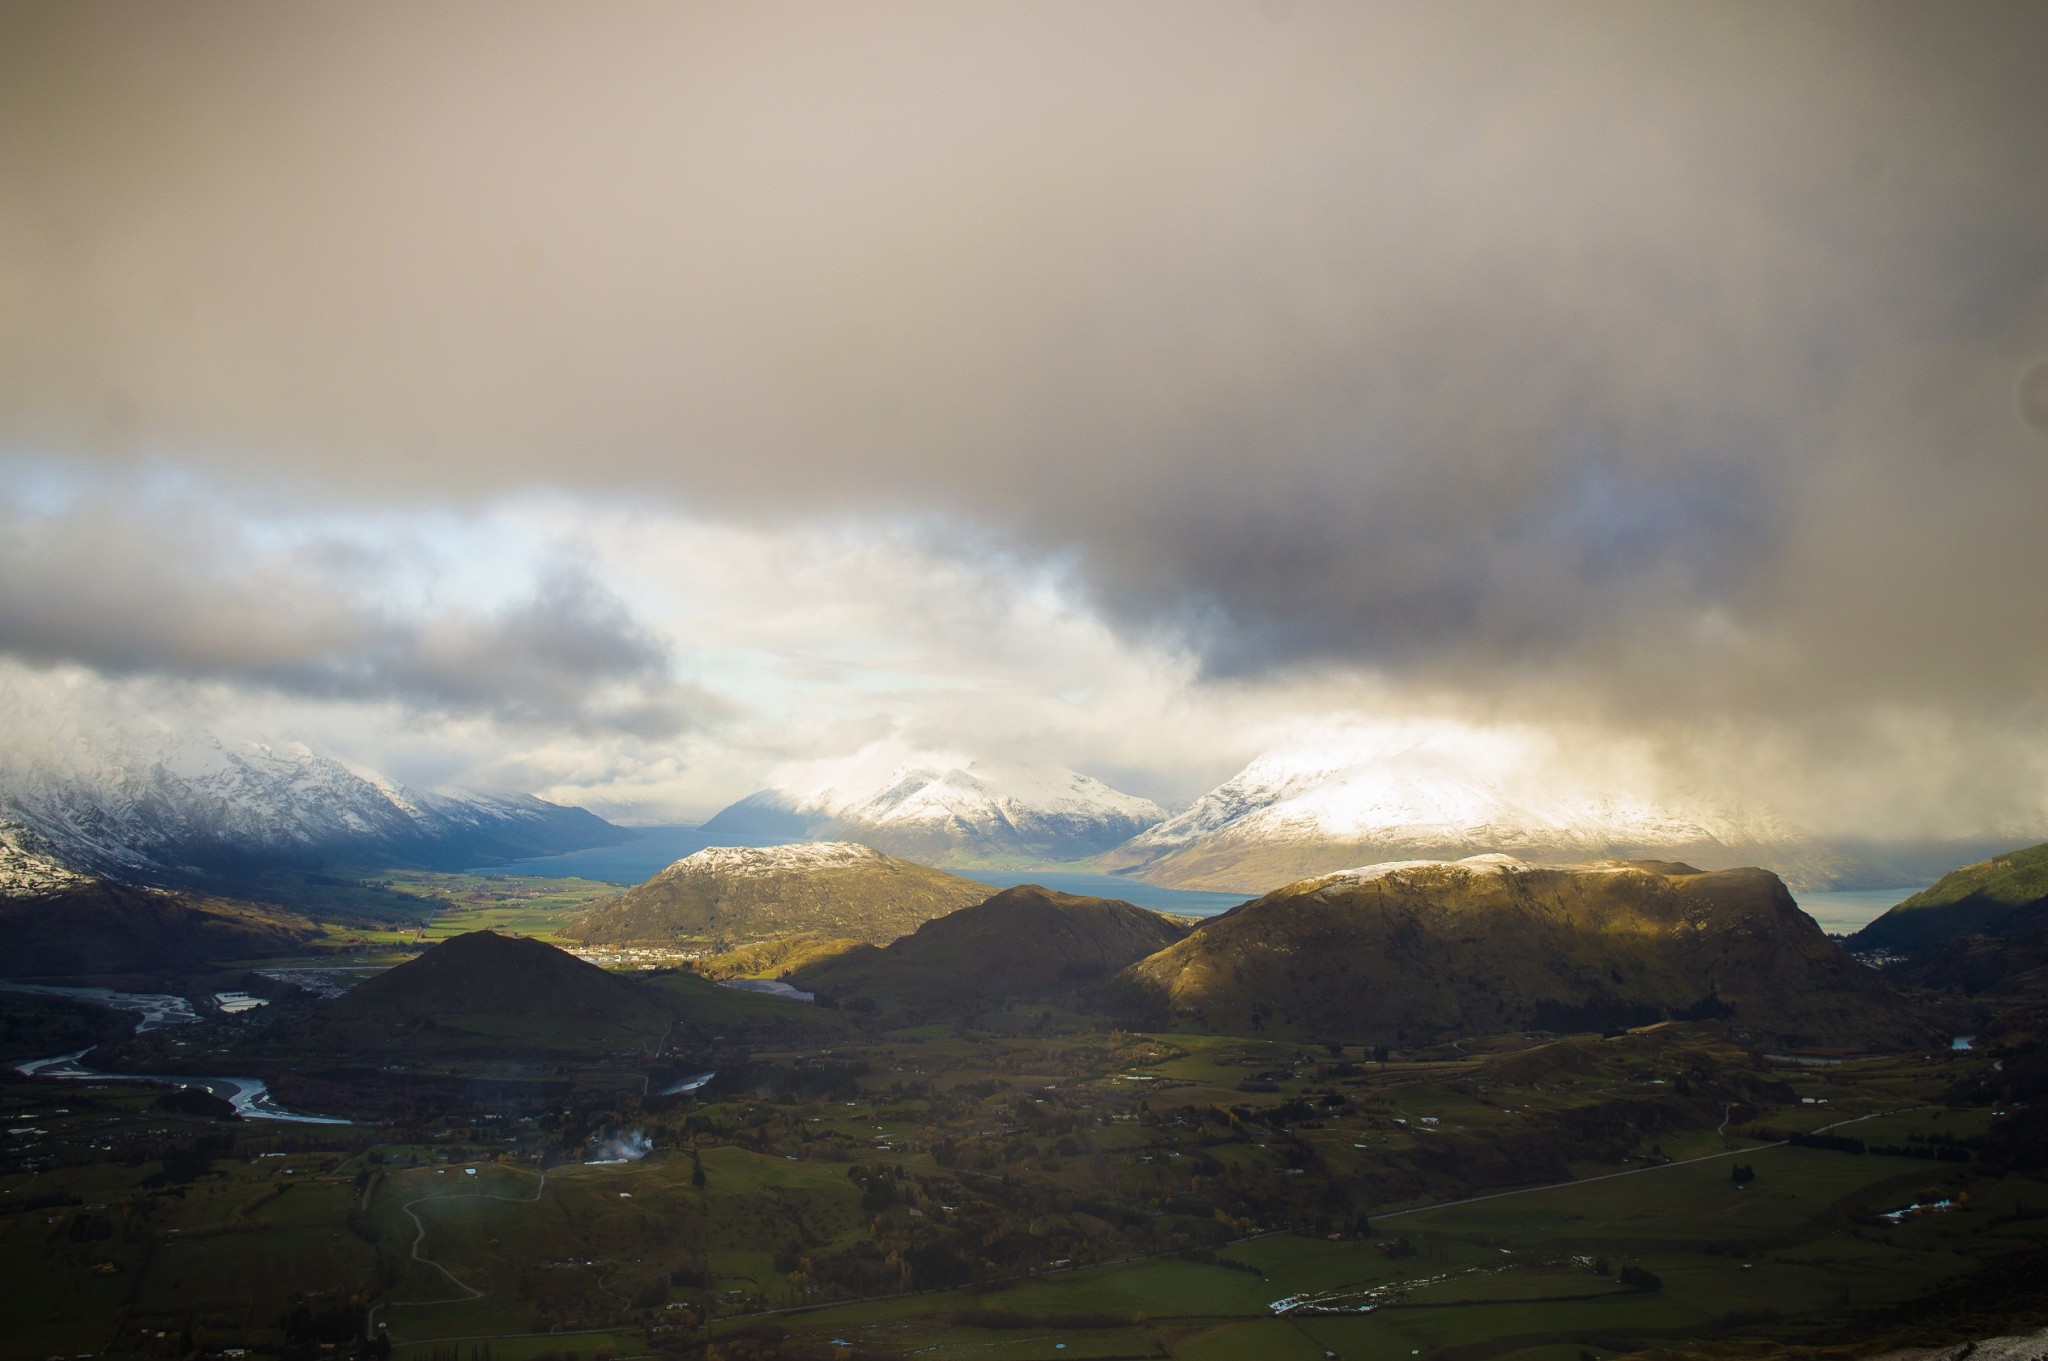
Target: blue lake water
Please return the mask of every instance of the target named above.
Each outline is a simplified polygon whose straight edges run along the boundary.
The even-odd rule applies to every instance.
[[[1117,899],[1162,912],[1188,916],[1213,917],[1258,895],[1252,894],[1228,894],[1163,888],[1122,876],[1047,868],[992,871],[958,869],[955,873],[1002,889],[1031,882],[1061,892],[1084,896]]]
[[[1795,893],[1795,901],[1826,931],[1832,934],[1850,934],[1862,928],[1893,906],[1921,890],[1917,886],[1876,890],[1853,890]]]
[[[642,883],[681,858],[713,845],[787,845],[788,837],[751,840],[726,833],[704,833],[698,826],[658,825],[628,828],[638,839],[621,845],[589,849],[506,864],[478,867],[471,872],[585,879],[627,885]]]

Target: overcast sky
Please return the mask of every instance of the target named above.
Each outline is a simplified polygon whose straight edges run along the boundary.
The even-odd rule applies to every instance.
[[[1549,732],[1569,751],[1633,753],[1671,783],[1773,804],[1821,830],[1960,832],[2048,822],[2048,6],[1960,4],[1256,4],[0,5],[0,681],[16,728],[50,713],[135,713],[314,741],[408,779],[520,786],[638,819],[700,816],[796,763],[895,749],[1067,764],[1149,796],[1185,801],[1264,747],[1336,718]]]

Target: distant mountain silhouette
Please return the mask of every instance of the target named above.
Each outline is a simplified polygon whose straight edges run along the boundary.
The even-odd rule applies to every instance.
[[[937,1015],[979,1009],[1008,1000],[1051,997],[1086,989],[1185,936],[1187,927],[1165,916],[1124,902],[1070,895],[1027,884],[1003,891],[978,904],[925,923],[913,933],[883,948],[859,948],[795,972],[790,981],[832,1003],[865,1002],[887,1010]]]
[[[326,1005],[321,1021],[358,1043],[387,1048],[414,1042],[443,1042],[458,1036],[517,1048],[574,1048],[634,1044],[667,1031],[674,1016],[656,995],[625,979],[538,940],[481,930],[448,939],[410,961],[362,983]]]

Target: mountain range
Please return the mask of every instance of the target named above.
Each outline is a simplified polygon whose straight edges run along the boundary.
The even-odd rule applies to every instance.
[[[1374,731],[1364,737],[1339,731],[1269,750],[1179,813],[1064,767],[930,760],[763,789],[723,809],[700,830],[732,841],[852,841],[930,865],[1089,862],[1162,886],[1255,894],[1321,872],[1384,861],[1500,853],[1556,863],[1656,857],[1716,868],[1759,864],[1800,890],[1925,882],[1925,864],[1955,865],[1954,846],[1903,857],[1881,847],[1825,842],[1764,807],[1633,790],[1616,780],[1559,780],[1543,755],[1451,733]],[[158,721],[50,724],[0,706],[0,824],[14,827],[17,844],[0,841],[0,885],[66,870],[138,883],[228,889],[267,869],[367,865],[455,869],[622,843],[634,835],[592,814],[525,795],[412,789],[299,743],[240,742]]]
[[[748,840],[780,835],[792,839],[857,841],[887,852],[938,864],[956,864],[1007,858],[1064,861],[1081,860],[1109,850],[1167,817],[1167,810],[1150,800],[1121,792],[1093,778],[1061,767],[1008,765],[976,761],[963,766],[906,765],[875,780],[851,780],[798,789],[766,788],[732,804],[704,824],[704,831]]]
[[[298,744],[230,743],[208,733],[157,725],[0,746],[0,822],[13,826],[0,853],[0,875],[25,882],[49,867],[138,883],[187,884],[232,880],[264,867],[336,864],[412,865],[448,869],[624,842],[634,835],[581,809],[561,807],[530,796],[413,790]],[[48,864],[34,871],[25,855]]]
[[[75,870],[38,834],[22,825],[0,822],[0,936],[9,947],[0,962],[0,978],[35,978],[173,970],[220,958],[282,953],[318,935],[313,923],[282,908],[203,894],[120,883]]]
[[[1456,859],[1493,852],[1555,863],[1644,858],[1679,860],[1713,869],[1761,864],[1800,889],[1899,883],[1895,869],[1841,853],[1768,810],[1735,807],[1699,798],[1675,800],[1645,796],[1605,783],[1569,783],[1465,747],[1426,738],[1405,742],[1332,742],[1274,749],[1258,758],[1182,812],[1134,836],[1106,857],[1108,867],[1167,887],[1253,893],[1347,867],[1411,859]]]
[[[1975,845],[1886,846],[1826,840],[1770,809],[1702,794],[1633,787],[1627,779],[1562,773],[1563,755],[1456,733],[1375,730],[1363,735],[1339,731],[1274,747],[1177,813],[1067,769],[982,763],[902,765],[882,777],[763,789],[721,810],[701,830],[736,840],[848,839],[934,864],[1085,861],[1165,887],[1253,894],[1306,877],[1378,862],[1498,853],[1559,864],[1642,858],[1680,861],[1711,869],[1762,865],[1800,891],[1915,884],[1980,851]]]

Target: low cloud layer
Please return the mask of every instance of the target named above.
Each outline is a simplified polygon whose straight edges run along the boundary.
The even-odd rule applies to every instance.
[[[1319,5],[744,6],[18,7],[0,15],[0,447],[118,483],[166,465],[383,511],[473,517],[541,488],[601,521],[622,503],[727,544],[786,588],[701,634],[651,602],[692,569],[619,521],[513,595],[419,607],[405,584],[225,525],[94,533],[80,518],[19,526],[0,593],[0,643],[14,655],[120,673],[239,679],[296,693],[689,745],[714,716],[733,769],[846,752],[873,742],[1028,747],[1162,794],[1315,705],[1545,724],[1651,744],[1673,764],[1842,794],[1863,821],[1901,821],[1952,789],[1983,819],[2026,800],[2047,721],[2048,434],[2039,415],[2048,329],[2048,15],[2034,4]],[[1216,718],[1202,758],[1068,711],[1142,714],[1164,694]],[[1071,685],[1026,637],[1076,648]],[[817,574],[876,572],[865,598]],[[995,629],[1046,607],[1064,622]]]
[[[671,678],[669,652],[581,562],[543,555],[524,565],[523,582],[501,583],[503,599],[486,603],[439,598],[430,564],[364,534],[313,524],[277,543],[248,528],[248,508],[193,495],[153,507],[124,496],[95,496],[51,514],[0,504],[0,650],[28,663],[82,665],[103,674],[231,683],[312,701],[396,702],[425,715],[486,717],[500,722],[671,738],[729,706]]]

